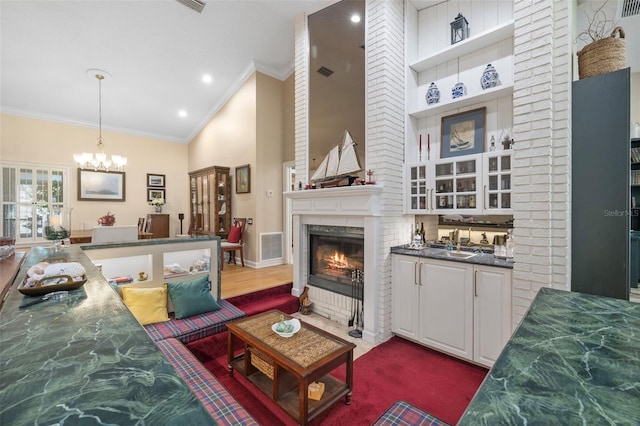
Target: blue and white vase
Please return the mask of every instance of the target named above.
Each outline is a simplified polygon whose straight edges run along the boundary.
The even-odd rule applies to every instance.
[[[501,83],[499,79],[499,75],[495,69],[491,64],[488,64],[483,73],[481,79],[481,85],[483,89],[493,88],[500,85]]]
[[[466,88],[464,84],[460,82],[459,81],[452,89],[452,99],[456,99],[461,97],[465,95],[466,93]]]
[[[438,103],[440,98],[440,92],[438,88],[435,83],[436,82],[432,82],[429,87],[427,91],[425,96],[427,104],[430,105]]]

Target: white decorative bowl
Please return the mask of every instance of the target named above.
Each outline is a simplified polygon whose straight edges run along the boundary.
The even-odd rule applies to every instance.
[[[273,324],[271,328],[276,333],[282,337],[288,338],[292,336],[300,330],[301,326],[300,321],[296,318],[295,318],[288,320],[284,321],[285,324],[289,324],[293,326],[293,331],[289,333],[280,332],[275,329],[280,322]]]

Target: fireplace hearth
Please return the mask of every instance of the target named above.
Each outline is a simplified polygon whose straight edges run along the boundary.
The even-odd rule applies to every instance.
[[[333,226],[309,226],[307,230],[309,241],[309,267],[308,285],[318,287],[336,293],[362,300],[362,291],[357,291],[354,287],[357,283],[356,271],[364,271],[364,228]]]

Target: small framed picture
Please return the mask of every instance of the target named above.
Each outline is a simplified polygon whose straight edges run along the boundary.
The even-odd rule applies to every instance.
[[[235,173],[236,193],[250,193],[250,166],[248,163],[247,165],[239,166],[235,168]]]
[[[153,199],[157,198],[161,198],[166,199],[165,193],[165,189],[151,188],[147,188],[148,194],[148,201],[150,201]]]
[[[475,154],[484,152],[486,106],[475,110],[467,111],[444,117],[442,117],[441,126],[441,158],[445,158],[471,154]]]
[[[150,187],[159,187],[163,188],[166,186],[165,179],[165,175],[163,174],[147,174],[147,186]]]

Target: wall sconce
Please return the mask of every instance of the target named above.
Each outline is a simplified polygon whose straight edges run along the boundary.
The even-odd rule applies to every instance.
[[[460,12],[451,24],[450,22],[451,30],[451,44],[454,44],[468,38],[469,34],[468,29],[468,22],[464,16]]]

